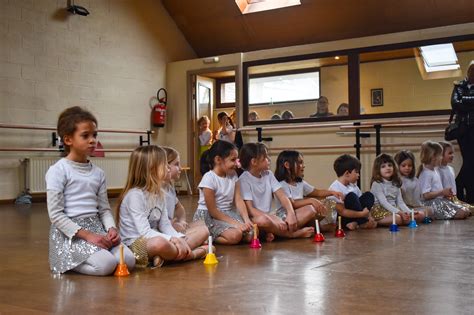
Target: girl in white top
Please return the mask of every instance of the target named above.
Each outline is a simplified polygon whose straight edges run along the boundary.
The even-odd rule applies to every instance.
[[[399,225],[405,225],[409,223],[412,209],[408,208],[403,199],[401,189],[402,183],[398,173],[398,169],[394,160],[390,155],[382,153],[375,158],[372,174],[371,192],[375,198],[375,203],[371,210],[372,217],[376,220],[378,225],[385,226],[389,226],[393,221],[393,213],[395,213],[396,223]],[[414,220],[421,222],[424,218],[424,214],[417,212]]]
[[[426,215],[430,216],[433,214],[431,208],[423,206],[420,198],[421,198],[420,188],[418,179],[415,175],[415,158],[412,152],[407,150],[402,150],[395,154],[394,159],[397,163],[402,184],[401,188],[403,200],[408,207],[414,208],[415,212],[421,212]]]
[[[175,188],[174,187],[174,182],[180,178],[181,169],[179,153],[174,148],[168,147],[163,147],[167,155],[167,159],[169,168],[170,169],[169,176],[163,189],[164,189],[166,204],[168,216],[172,224],[176,231],[190,235],[197,233],[202,229],[208,232],[208,230],[203,220],[193,222],[189,224],[186,219],[186,210],[177,197]]]
[[[137,261],[137,265],[147,266],[151,260],[154,267],[160,267],[164,261],[178,261],[195,259],[203,257],[207,254],[207,246],[201,246],[209,235],[206,228],[189,235],[177,232],[173,227],[168,217],[164,195],[162,188],[168,177],[169,170],[166,158],[166,152],[156,145],[137,147],[131,154],[126,185],[119,199],[117,208],[120,234],[124,242],[133,252]]]
[[[343,193],[329,190],[317,189],[303,180],[305,167],[304,163],[303,156],[300,152],[291,150],[285,150],[278,155],[275,172],[275,177],[280,183],[284,191],[292,204],[296,214],[301,217],[300,221],[306,221],[306,224],[313,224],[315,219],[322,220],[325,216],[327,219],[322,222],[323,231],[331,227],[332,219],[332,213],[336,211],[336,201],[325,198],[329,196],[334,196],[339,199],[344,199]],[[278,211],[284,210],[281,206]]]
[[[265,145],[261,143],[247,143],[242,146],[239,157],[242,168],[246,170],[240,177],[239,180],[243,200],[244,200],[252,220],[260,229],[266,232],[266,237],[267,241],[273,240],[274,236],[278,236],[290,238],[295,238],[310,237],[314,232],[314,227],[305,227],[309,220],[314,218],[315,212],[308,208],[301,209],[296,212],[277,179],[269,169],[270,163]],[[274,213],[272,209],[273,194],[277,198],[280,203],[282,209]]]
[[[70,270],[89,275],[107,275],[112,274],[120,260],[119,251],[120,237],[116,229],[115,224],[108,201],[106,184],[104,172],[90,162],[87,158],[95,151],[97,132],[97,119],[89,112],[77,106],[69,108],[62,112],[58,120],[57,130],[64,144],[66,156],[50,167],[46,174],[48,212],[51,222],[49,246],[49,258],[51,270],[55,273],[63,273]],[[130,270],[134,268],[135,261],[132,253],[126,248],[125,253],[125,262]]]
[[[217,131],[216,129],[215,140],[222,140],[234,143],[236,134],[235,129],[233,122],[226,112],[220,112],[217,117],[218,118],[219,126],[220,126],[218,130]]]
[[[468,208],[471,213],[474,211],[474,206],[471,205],[462,201],[457,198],[457,189],[456,185],[455,172],[453,167],[448,164],[453,162],[454,156],[454,147],[450,142],[442,141],[441,140],[440,144],[443,148],[443,157],[441,163],[438,168],[439,173],[443,187],[444,188],[451,188],[453,195],[451,201],[461,206]]]
[[[443,188],[440,176],[437,168],[440,164],[442,159],[442,147],[439,143],[428,140],[422,144],[420,157],[421,163],[418,173],[421,197],[421,201],[426,206],[430,206],[433,210],[435,219],[464,219],[469,215],[469,210],[465,207],[455,204],[449,199],[453,197],[453,192],[451,188]]]
[[[207,164],[201,166],[204,175],[199,185],[199,196],[198,207],[193,220],[195,221],[204,220],[211,234],[217,243],[228,245],[236,244],[243,240],[247,242],[251,241],[251,236],[249,232],[252,230],[252,225],[248,215],[247,210],[240,194],[240,187],[236,183],[238,179],[236,172],[238,154],[235,145],[229,142],[218,140],[210,148],[207,155]]]

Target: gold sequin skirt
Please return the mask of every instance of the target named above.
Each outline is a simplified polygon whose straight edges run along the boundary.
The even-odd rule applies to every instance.
[[[470,212],[472,216],[474,213],[474,205],[469,204],[460,200],[455,196],[454,196],[451,201],[456,204],[458,205],[467,208]]]
[[[392,212],[388,210],[387,210],[382,206],[379,204],[375,204],[372,208],[370,212],[371,216],[375,219],[374,220],[378,221],[388,216],[392,216]]]
[[[134,254],[136,261],[136,267],[140,268],[144,268],[148,266],[149,262],[149,259],[147,251],[147,239],[143,237],[139,237],[141,238],[136,239],[129,247],[133,254]]]

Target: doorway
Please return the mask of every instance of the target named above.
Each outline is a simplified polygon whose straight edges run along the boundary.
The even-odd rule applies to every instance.
[[[237,67],[228,67],[226,68],[215,68],[196,71],[188,72],[188,89],[189,93],[188,102],[188,107],[190,110],[190,124],[188,140],[189,164],[192,170],[192,190],[194,195],[198,193],[197,187],[202,177],[200,171],[200,157],[205,147],[201,147],[201,142],[199,138],[200,133],[200,129],[197,122],[202,116],[207,116],[210,121],[209,128],[212,133],[212,138],[214,138],[215,130],[217,130],[219,125],[217,119],[218,113],[223,111],[230,115],[232,111],[235,111],[235,117],[238,117],[237,105],[238,99],[238,69]],[[239,126],[239,119],[235,119],[236,128]]]

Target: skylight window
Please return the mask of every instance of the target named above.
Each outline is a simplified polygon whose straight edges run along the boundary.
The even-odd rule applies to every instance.
[[[452,70],[456,70],[460,69],[460,65],[458,63],[458,59],[456,53],[452,44],[440,44],[438,45],[424,46],[420,47],[420,51],[423,59],[426,72],[430,72]]]
[[[242,13],[242,14],[246,14],[258,12],[271,10],[278,9],[291,6],[301,5],[300,0],[235,0],[236,3]]]

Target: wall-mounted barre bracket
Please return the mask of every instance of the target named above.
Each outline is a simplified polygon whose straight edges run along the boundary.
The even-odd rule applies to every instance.
[[[56,133],[57,132],[53,132],[51,133],[52,139],[51,137],[52,142],[52,146],[55,147],[56,147],[57,143],[58,143],[59,139]]]
[[[257,132],[258,142],[267,141],[273,141],[273,138],[271,137],[262,137],[262,127],[257,127],[256,130]]]
[[[374,126],[376,133],[376,156],[380,155],[381,153],[381,139],[380,137],[382,125],[380,124],[375,124]]]
[[[152,132],[151,130],[147,130],[147,139],[145,140],[143,140],[143,136],[141,134],[139,138],[140,146],[144,146],[142,145],[145,144],[150,145],[151,143],[150,137]]]

